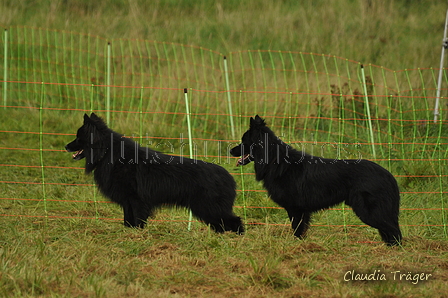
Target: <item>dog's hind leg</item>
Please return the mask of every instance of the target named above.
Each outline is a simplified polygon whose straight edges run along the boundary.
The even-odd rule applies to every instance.
[[[390,226],[385,229],[378,229],[383,241],[388,245],[391,246],[400,245],[401,243],[402,235],[397,223],[397,225],[395,226]]]
[[[193,212],[193,214],[206,224],[210,226],[215,232],[219,233],[223,233],[226,231],[232,231],[238,234],[244,234],[244,227],[242,223],[241,218],[237,216],[232,214],[228,215],[228,214],[217,216],[219,215],[213,216],[208,216],[210,215],[205,216],[203,215],[199,216],[198,214]]]
[[[402,235],[399,227],[398,220],[399,207],[397,206],[393,208],[381,203],[378,204],[375,202],[382,201],[370,195],[364,194],[362,201],[358,201],[352,202],[352,208],[355,213],[363,222],[372,227],[378,229],[380,236],[385,243],[390,246],[398,245],[401,243]]]
[[[295,236],[300,238],[303,239],[309,227],[309,225],[311,218],[311,214],[309,213],[289,208],[290,209],[286,209],[288,215],[291,222],[292,227]]]
[[[191,205],[190,208],[194,216],[201,220],[203,222],[211,227],[215,232],[219,233],[223,233],[226,231],[232,231],[238,234],[244,234],[244,227],[240,217],[235,215],[232,210],[232,206],[224,207],[221,209],[217,209],[213,206],[208,206],[208,208],[203,205]]]
[[[238,234],[243,234],[244,232],[244,227],[240,217],[237,216],[232,214],[232,215],[227,216],[222,218],[222,227],[224,230],[225,231],[232,231]]]
[[[383,241],[389,246],[400,245],[402,237],[402,235],[399,227],[398,222],[393,222],[384,220],[384,218],[372,218],[361,218],[362,221],[370,226],[374,227],[374,228],[378,229],[380,235]]]

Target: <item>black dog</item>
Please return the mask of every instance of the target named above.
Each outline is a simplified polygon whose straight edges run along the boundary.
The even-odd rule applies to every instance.
[[[295,236],[302,238],[308,228],[312,213],[335,205],[344,202],[351,207],[359,218],[365,223],[379,230],[380,235],[385,243],[389,245],[399,245],[402,238],[398,222],[400,195],[397,183],[391,173],[377,164],[367,160],[341,160],[327,159],[314,156],[295,150],[280,140],[266,125],[265,121],[258,116],[250,119],[250,128],[242,137],[242,143],[230,150],[231,156],[240,157],[236,165],[245,165],[253,161],[257,181],[263,180],[264,185],[273,201],[285,208],[291,221]]]
[[[77,131],[76,139],[64,147],[69,152],[75,152],[72,159],[79,160],[86,157],[85,173],[94,172],[94,178],[100,191],[112,201],[122,206],[124,213],[124,225],[131,227],[144,227],[147,219],[157,207],[165,205],[188,207],[195,216],[205,223],[210,225],[215,232],[233,231],[239,233],[243,233],[244,229],[240,218],[235,215],[232,210],[236,194],[236,184],[232,176],[222,167],[211,163],[163,154],[142,146],[137,143],[108,128],[102,119],[93,113],[89,116],[84,114],[84,124]]]

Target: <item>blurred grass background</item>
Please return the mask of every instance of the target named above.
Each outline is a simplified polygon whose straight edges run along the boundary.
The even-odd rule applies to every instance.
[[[225,54],[231,52],[243,50],[269,50],[300,51],[334,55],[369,64],[379,65],[396,70],[414,67],[437,67],[439,62],[441,41],[443,32],[446,1],[411,1],[405,0],[383,1],[360,0],[324,1],[300,1],[286,0],[273,2],[268,0],[250,1],[227,0],[223,1],[202,0],[196,1],[187,0],[173,1],[161,0],[149,1],[139,0],[117,1],[62,0],[58,1],[23,1],[3,0],[0,4],[1,12],[0,25],[4,27],[13,26],[28,26],[71,31],[101,36],[108,39],[117,38],[152,40],[179,43],[202,47]]]

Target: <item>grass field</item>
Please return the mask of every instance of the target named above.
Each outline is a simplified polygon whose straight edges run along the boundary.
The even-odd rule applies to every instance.
[[[448,140],[446,106],[442,105],[441,122],[431,124],[436,72],[439,62],[446,3],[442,1],[287,1],[252,0],[248,1],[102,1],[73,0],[69,1],[0,1],[0,25],[10,31],[7,104],[0,108],[0,223],[0,297],[445,297],[448,278],[448,252],[446,198]],[[63,149],[81,124],[83,113],[93,110],[105,118],[106,46],[112,40],[112,101],[111,128],[163,152],[188,155],[184,140],[187,136],[183,87],[189,87],[192,115],[192,126],[198,158],[222,164],[238,182],[238,194],[235,211],[246,222],[247,234],[240,236],[231,234],[217,235],[195,220],[189,232],[187,210],[162,209],[143,231],[122,227],[122,211],[97,193],[92,177],[83,175],[83,162],[75,163]],[[268,199],[260,183],[255,181],[252,167],[235,168],[235,159],[228,158],[228,149],[236,143],[253,113],[260,113],[284,140],[317,155],[371,158],[390,170],[397,178],[402,193],[401,222],[404,239],[402,247],[390,248],[383,245],[377,231],[363,225],[348,207],[342,206],[316,214],[308,236],[304,241],[293,238],[285,212]],[[367,66],[367,96],[371,100],[376,157],[372,153],[357,60]],[[221,59],[225,54],[229,60],[230,83],[236,134],[231,137]],[[442,96],[447,96],[445,78]]]
[[[446,241],[432,240],[416,236],[407,236],[402,248],[390,248],[378,243],[359,243],[346,239],[343,230],[312,230],[306,241],[299,241],[291,236],[289,228],[266,226],[249,227],[246,236],[237,236],[232,234],[216,235],[201,227],[195,228],[190,232],[186,231],[184,224],[172,223],[154,223],[144,230],[125,229],[118,223],[100,221],[27,219],[10,219],[2,223],[4,232],[1,237],[1,295],[7,297],[45,296],[50,297],[275,297],[444,297],[448,278]],[[347,231],[347,237],[353,239],[367,239],[373,236],[373,231],[355,229]],[[380,274],[385,274],[386,280],[355,281],[351,274],[354,269],[355,273],[374,274],[378,280]],[[415,279],[422,273],[433,274],[426,280]],[[411,273],[411,280],[406,280],[406,276],[393,275],[397,271],[403,274]]]
[[[335,55],[363,62],[384,66],[395,70],[414,67],[438,67],[446,7],[446,1],[419,1],[413,4],[406,0],[387,1],[351,0],[335,1],[287,1],[274,2],[265,0],[255,1],[168,0],[146,1],[142,0],[116,1],[99,1],[93,2],[86,0],[56,1],[21,1],[5,0],[0,3],[3,12],[0,18],[0,25],[34,26],[52,29],[89,33],[107,38],[129,38],[165,41],[199,46],[223,53],[244,50],[275,50],[302,51]]]
[[[246,191],[238,194],[236,213],[245,218],[247,233],[241,236],[231,234],[217,235],[201,224],[194,221],[191,232],[187,230],[188,213],[184,210],[162,209],[144,230],[125,229],[122,225],[122,211],[99,195],[92,184],[92,177],[83,175],[82,164],[70,161],[70,155],[61,149],[73,136],[60,135],[44,139],[53,142],[44,148],[55,148],[45,156],[45,186],[41,184],[42,168],[28,166],[40,163],[39,151],[3,150],[2,154],[8,164],[26,166],[2,167],[1,180],[22,182],[27,176],[28,184],[2,183],[3,198],[17,198],[1,202],[3,232],[0,237],[1,251],[0,292],[2,296],[89,297],[219,297],[230,296],[259,297],[361,297],[444,297],[448,277],[447,242],[441,219],[440,208],[426,208],[440,206],[440,195],[428,194],[414,195],[412,191],[438,189],[439,178],[398,178],[402,189],[410,193],[402,193],[402,212],[400,220],[405,239],[402,247],[390,248],[383,245],[376,230],[363,226],[350,209],[326,211],[316,214],[308,237],[304,241],[293,238],[284,210],[264,208],[249,208],[244,212],[242,205],[275,207],[251,176],[244,176]],[[52,118],[49,124],[53,131],[69,131],[80,119],[65,120],[66,116],[51,111]],[[31,134],[19,135],[6,134],[2,141],[2,147],[14,141],[16,145],[36,142],[37,137]],[[39,112],[31,110],[27,116],[29,123],[18,120],[10,124],[22,131],[33,131],[33,123],[38,123]],[[377,280],[384,274],[385,280],[355,281],[356,274],[372,275]],[[242,185],[232,159],[232,163],[222,163]],[[15,119],[24,114],[22,110],[7,109],[8,117]],[[426,281],[418,279],[423,274],[431,274]],[[244,171],[252,171],[249,166]]]

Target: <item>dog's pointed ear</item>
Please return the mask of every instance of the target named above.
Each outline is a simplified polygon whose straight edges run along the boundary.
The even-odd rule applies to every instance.
[[[105,122],[102,118],[98,116],[94,113],[92,112],[89,119],[88,115],[87,118],[89,122],[87,122],[93,125],[98,129],[107,129],[107,126]]]
[[[90,120],[89,116],[86,114],[84,114],[84,124],[87,124]]]
[[[97,125],[105,125],[105,123],[103,119],[95,114],[95,113],[92,112],[90,116],[91,121]]]
[[[250,122],[250,126],[252,127],[256,127],[265,126],[266,124],[264,120],[260,117],[257,115],[254,117],[256,118],[252,118],[251,116]]]

